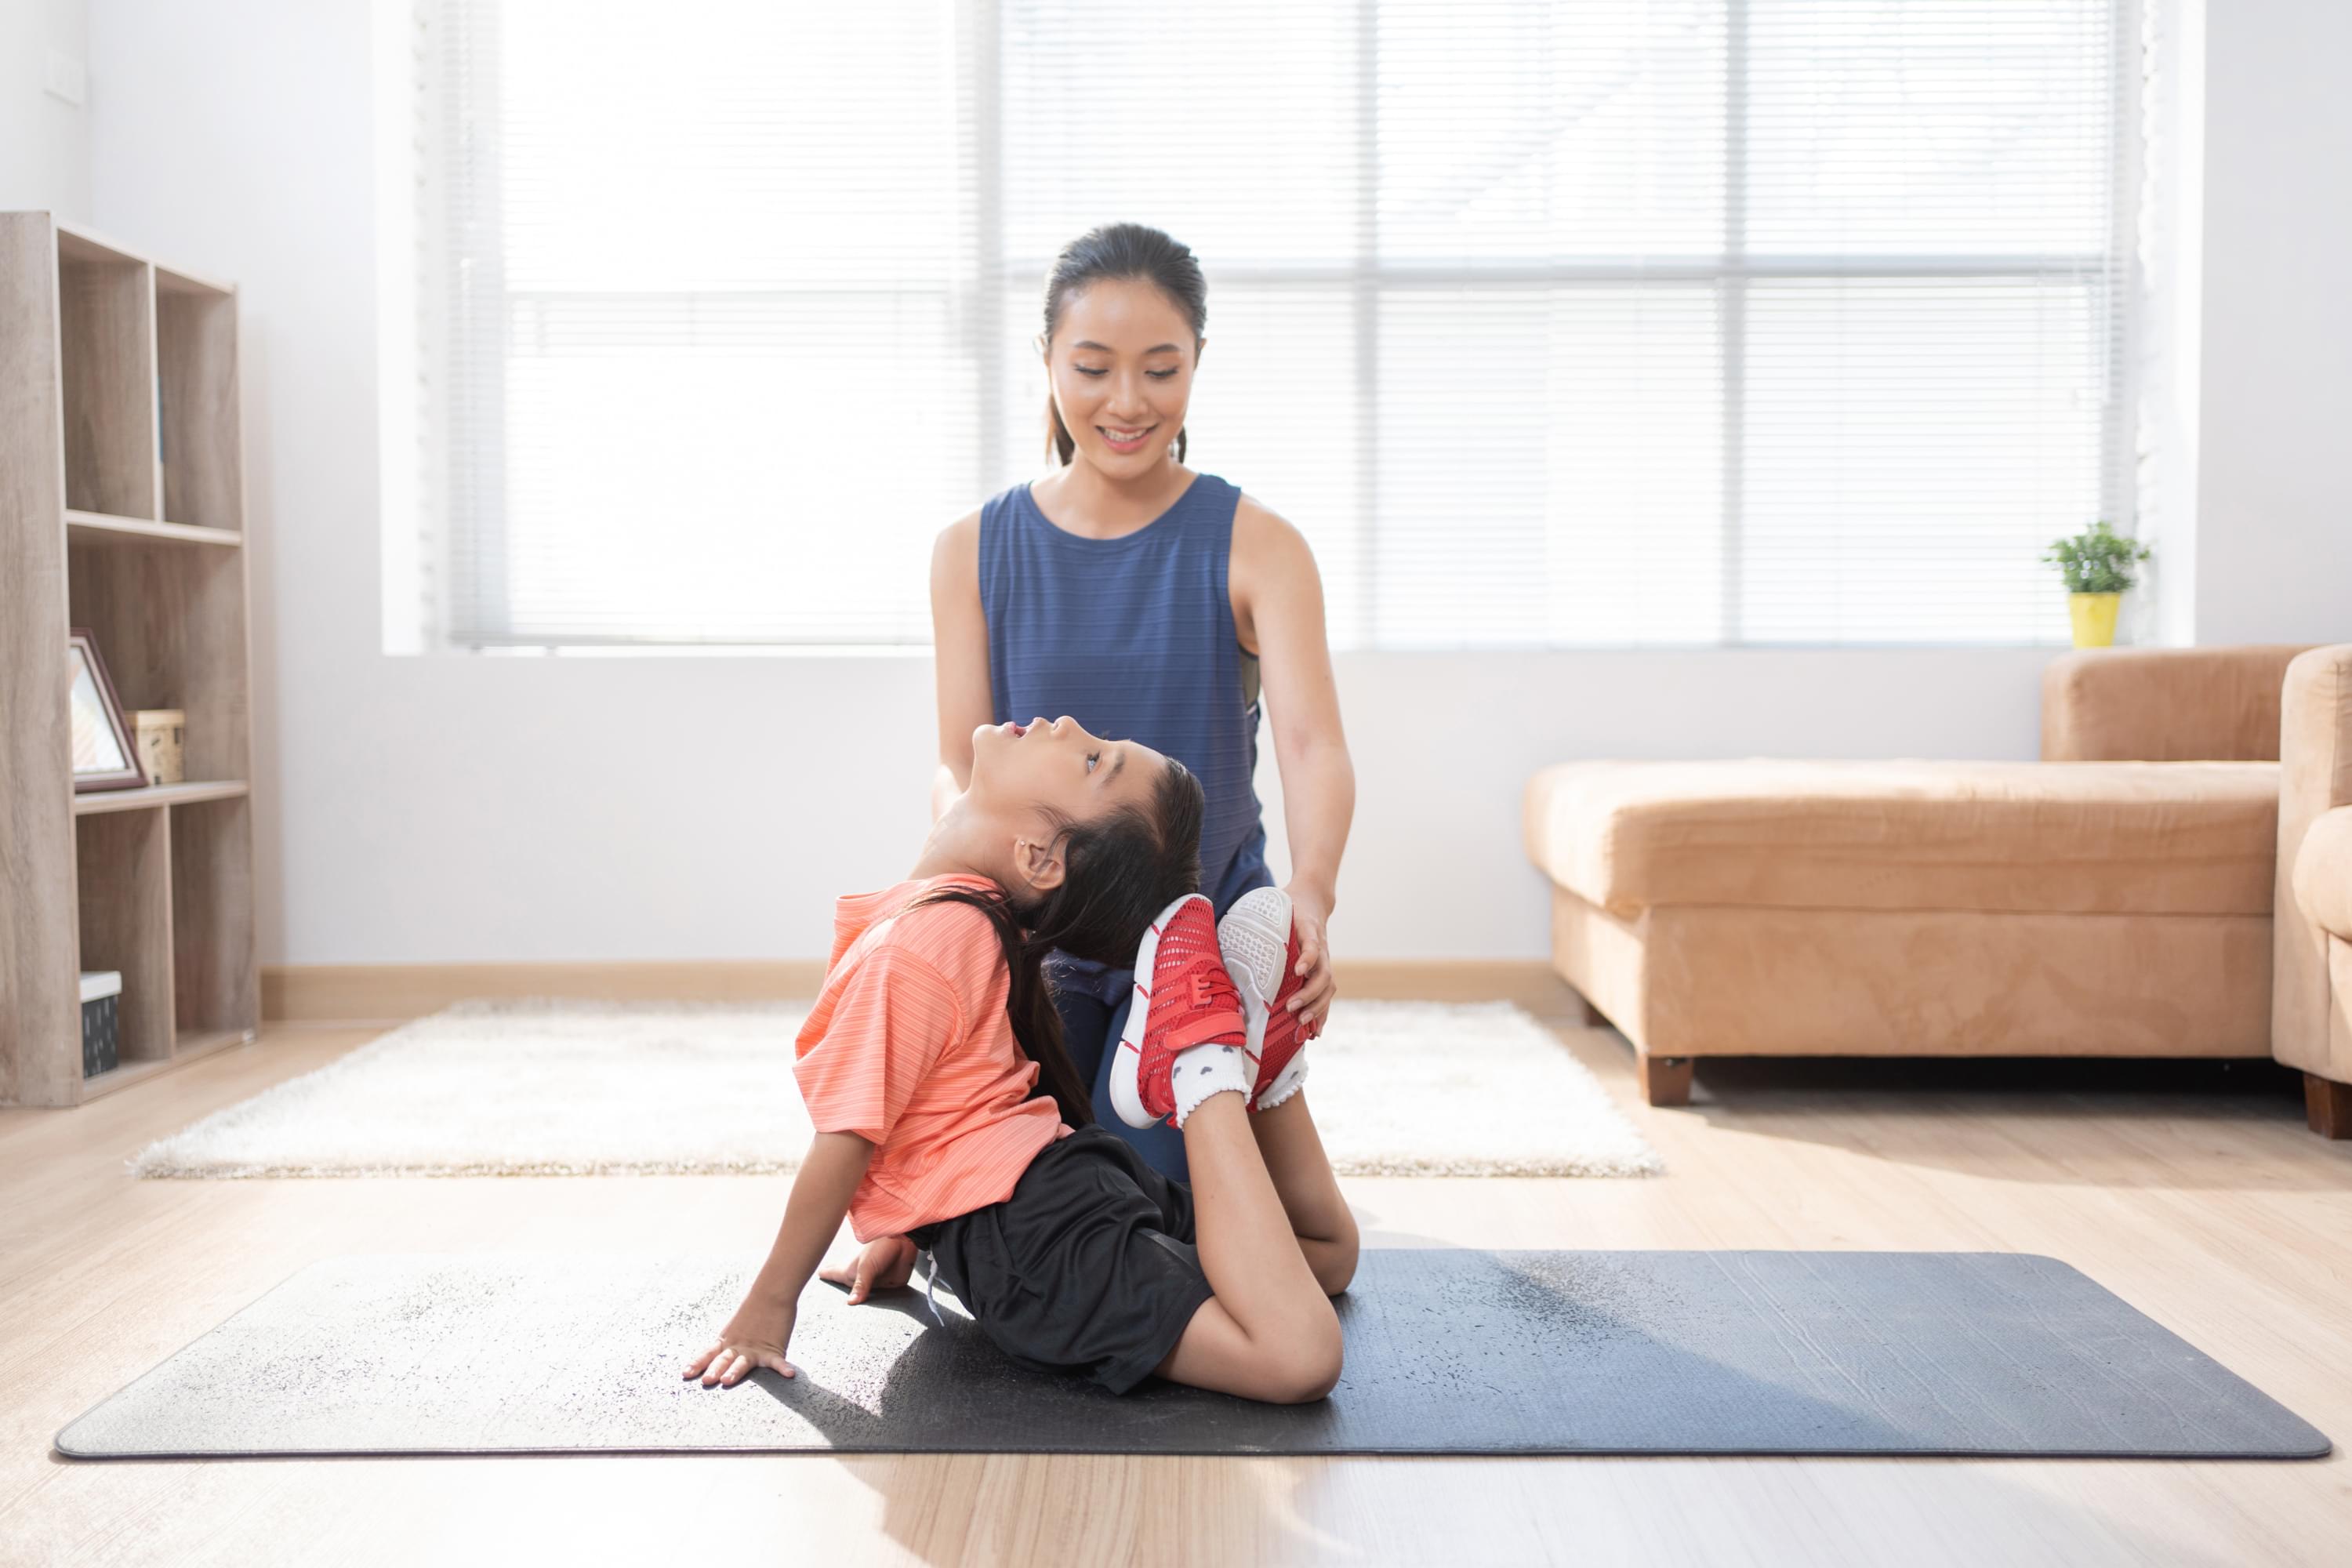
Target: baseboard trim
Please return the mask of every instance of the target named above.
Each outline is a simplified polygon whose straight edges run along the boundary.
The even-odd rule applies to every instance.
[[[590,1000],[659,1000],[744,1001],[807,999],[817,994],[825,967],[820,961],[791,961],[473,963],[265,966],[261,972],[263,1017],[272,1023],[394,1023],[420,1017],[466,999],[555,996]],[[1575,994],[1543,961],[1359,960],[1338,964],[1339,994],[1369,999],[1508,1000],[1547,1019],[1574,1017],[1579,1005]]]
[[[261,973],[263,1016],[270,1022],[358,1022],[403,1021],[429,1015],[462,1000],[548,996],[592,1000],[658,1000],[751,1001],[813,998],[821,984],[825,966],[821,961],[698,961],[695,962],[545,963],[264,966]]]

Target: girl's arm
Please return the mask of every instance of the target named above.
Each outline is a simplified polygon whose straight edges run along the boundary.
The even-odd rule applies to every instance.
[[[700,1377],[705,1386],[731,1386],[757,1366],[766,1366],[789,1378],[796,1372],[785,1359],[800,1295],[838,1231],[856,1190],[866,1173],[876,1145],[852,1132],[818,1132],[793,1182],[783,1219],[769,1257],[752,1282],[745,1299],[715,1343],[686,1367],[686,1379]]]
[[[1322,588],[1310,548],[1293,526],[1245,497],[1236,513],[1230,577],[1238,632],[1259,656],[1263,696],[1270,711],[1285,801],[1286,829],[1293,875],[1286,889],[1292,901],[1305,982],[1289,1006],[1318,1027],[1335,994],[1325,927],[1336,902],[1336,880],[1353,816],[1355,776],[1343,731],[1327,638]]]
[[[935,544],[931,579],[940,761],[932,789],[932,816],[935,822],[969,784],[972,760],[972,731],[992,721],[993,713],[985,616],[979,587],[979,513],[974,511],[942,531]]]

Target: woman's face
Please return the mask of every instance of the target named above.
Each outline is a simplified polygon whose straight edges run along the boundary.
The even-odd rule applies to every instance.
[[[1039,830],[1025,816],[1042,810],[1048,826],[1053,819],[1087,821],[1118,805],[1147,805],[1165,762],[1160,753],[1132,741],[1107,742],[1090,734],[1066,715],[1050,722],[1043,719],[978,727],[973,735],[973,762],[969,794],[973,804],[992,816],[1022,820],[1024,832]]]
[[[1161,463],[1184,420],[1199,347],[1186,317],[1160,288],[1145,280],[1105,279],[1066,296],[1046,352],[1051,393],[1079,457],[1118,477],[1140,474]]]

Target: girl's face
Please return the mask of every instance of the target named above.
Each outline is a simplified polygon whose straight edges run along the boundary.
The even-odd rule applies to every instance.
[[[972,805],[992,817],[1010,821],[1034,839],[1040,831],[1050,832],[1053,820],[1089,821],[1118,805],[1148,806],[1165,760],[1160,753],[1132,741],[1108,742],[1094,737],[1067,716],[1056,720],[982,726],[973,732],[973,765],[968,795]]]
[[[1199,350],[1189,321],[1171,299],[1149,280],[1105,279],[1066,296],[1045,354],[1051,392],[1074,446],[1073,461],[1084,458],[1115,477],[1139,476],[1162,462],[1183,423]]]

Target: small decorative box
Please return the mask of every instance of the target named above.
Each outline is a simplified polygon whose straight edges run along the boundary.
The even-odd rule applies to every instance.
[[[133,731],[139,762],[150,785],[176,784],[184,781],[184,710],[151,710],[131,711],[126,717]]]
[[[115,1068],[119,1064],[119,1009],[121,978],[120,972],[81,972],[80,984],[83,1074],[87,1078]]]

